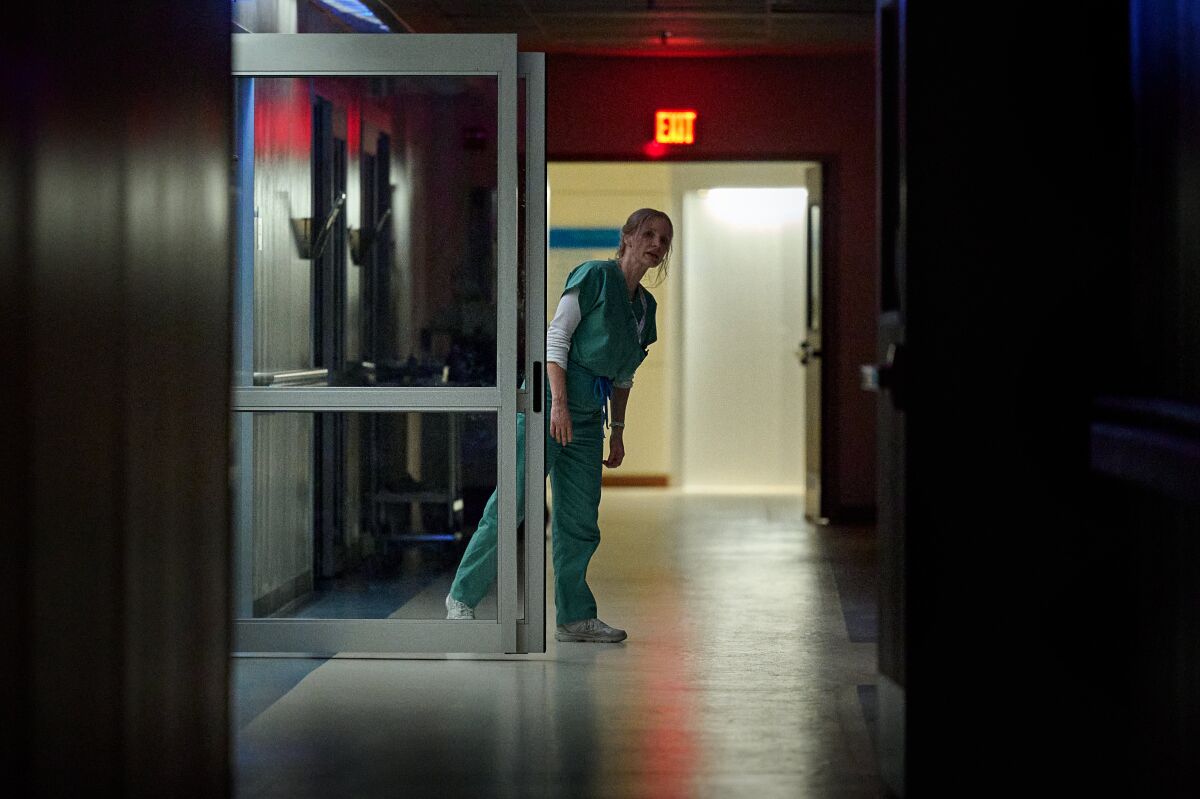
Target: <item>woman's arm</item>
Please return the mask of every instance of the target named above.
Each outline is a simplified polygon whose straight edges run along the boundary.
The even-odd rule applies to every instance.
[[[568,397],[566,383],[566,370],[556,362],[547,361],[547,370],[551,393],[551,412],[550,429],[551,437],[563,445],[571,443],[573,433],[571,420],[568,407]]]
[[[611,428],[609,458],[602,463],[609,468],[616,468],[623,462],[625,451],[623,440],[624,424],[628,400],[631,388],[614,387],[611,399],[611,423],[615,423]],[[622,426],[615,426],[618,422]]]
[[[546,335],[546,343],[547,359],[560,365],[564,370],[568,368],[568,355],[573,335],[581,320],[581,310],[578,297],[579,291],[576,287],[563,293],[555,314],[548,327]]]
[[[569,444],[574,436],[569,412],[566,384],[566,373],[569,349],[574,332],[580,322],[581,311],[578,299],[579,289],[571,289],[563,293],[555,315],[546,333],[547,369],[552,398],[550,428],[551,437],[563,445]]]

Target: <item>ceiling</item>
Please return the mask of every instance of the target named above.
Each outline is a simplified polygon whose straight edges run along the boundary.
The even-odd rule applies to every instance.
[[[741,55],[778,55],[871,49],[874,41],[874,0],[362,0],[381,20],[394,30],[421,33],[517,33],[522,51],[658,56]]]

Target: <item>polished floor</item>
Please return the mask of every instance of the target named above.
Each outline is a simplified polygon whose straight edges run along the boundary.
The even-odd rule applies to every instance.
[[[876,633],[873,537],[868,530],[812,527],[803,520],[800,498],[788,495],[736,496],[691,495],[659,489],[606,489],[601,512],[602,543],[588,573],[604,621],[629,630],[628,642],[610,645],[549,642],[546,654],[524,656],[450,656],[410,660],[353,659],[301,660],[235,659],[235,792],[238,797],[772,797],[854,798],[879,796],[873,740]],[[435,581],[412,602],[439,602],[445,587]]]

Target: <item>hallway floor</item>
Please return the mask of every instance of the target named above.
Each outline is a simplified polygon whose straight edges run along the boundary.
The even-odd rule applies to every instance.
[[[456,655],[404,660],[333,658],[325,660],[235,658],[235,792],[238,797],[759,797],[878,798],[873,739],[876,633],[873,535],[866,529],[815,528],[804,521],[799,496],[702,496],[658,489],[606,489],[601,511],[602,542],[588,573],[604,621],[629,631],[629,640],[619,645],[556,643],[551,630],[546,654],[519,656]],[[440,601],[445,589],[439,584],[412,601]]]

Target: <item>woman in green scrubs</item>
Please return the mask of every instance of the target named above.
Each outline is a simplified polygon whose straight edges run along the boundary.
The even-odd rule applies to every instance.
[[[627,633],[598,620],[595,598],[586,582],[587,566],[599,543],[598,511],[600,499],[602,467],[615,468],[623,462],[625,414],[633,375],[646,356],[648,346],[656,340],[655,300],[640,283],[647,270],[657,267],[664,276],[673,238],[673,224],[664,212],[644,208],[633,213],[622,228],[616,259],[584,262],[569,274],[547,336],[547,380],[546,470],[553,490],[552,541],[558,641],[615,642],[626,639]],[[446,602],[449,619],[474,619],[474,607],[485,596],[496,576],[496,493],[492,495],[461,562]],[[523,496],[525,416],[517,415],[517,496]],[[608,459],[603,458],[604,427],[611,428]]]

